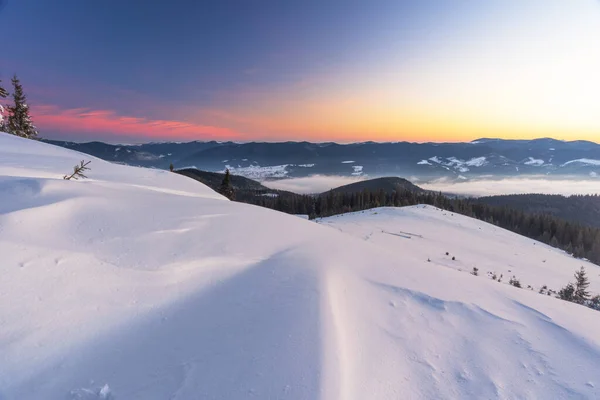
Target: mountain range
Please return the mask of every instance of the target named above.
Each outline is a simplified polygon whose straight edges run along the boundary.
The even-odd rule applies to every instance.
[[[180,169],[192,167],[209,171],[223,171],[228,167],[234,174],[256,179],[275,179],[316,175],[363,176],[406,176],[412,181],[428,181],[440,178],[463,180],[482,178],[500,178],[509,176],[540,175],[552,177],[600,178],[600,144],[587,141],[564,141],[547,138],[531,140],[508,140],[483,138],[470,142],[451,143],[369,142],[346,144],[329,143],[287,142],[274,143],[258,142],[241,143],[209,141],[152,143],[136,145],[117,145],[98,142],[81,143],[47,140],[46,142],[96,156],[105,160],[131,165],[165,169],[171,164]]]

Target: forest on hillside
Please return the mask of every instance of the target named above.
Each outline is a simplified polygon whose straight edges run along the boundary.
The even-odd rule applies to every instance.
[[[519,195],[506,195],[485,197],[479,198],[479,201],[494,206],[507,206],[521,210],[530,213],[538,213],[549,214],[567,220],[579,222],[579,223],[600,228],[600,197],[598,194],[590,195],[576,195],[570,196],[539,194],[521,194]]]

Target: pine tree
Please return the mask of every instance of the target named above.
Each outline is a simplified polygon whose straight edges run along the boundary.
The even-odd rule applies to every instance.
[[[565,287],[560,290],[557,297],[563,300],[572,302],[574,297],[575,288],[573,284],[572,283],[568,283]]]
[[[8,114],[7,124],[8,132],[18,136],[32,139],[37,137],[38,133],[35,126],[33,124],[29,112],[29,108],[26,101],[26,97],[23,91],[22,85],[16,75],[12,79],[13,89],[14,87],[13,96],[13,104],[8,107]]]
[[[232,186],[230,182],[230,173],[229,169],[226,169],[225,175],[219,189],[219,193],[231,200],[235,199],[235,194]]]
[[[583,266],[576,272],[574,276],[576,281],[575,282],[575,289],[573,299],[574,302],[581,304],[585,304],[586,301],[589,300],[590,295],[587,289],[589,286],[589,280],[587,277],[586,272]]]
[[[7,131],[6,122],[4,119],[4,108],[2,104],[0,104],[0,131],[5,132],[3,131]],[[6,90],[2,85],[2,81],[0,79],[0,99],[2,99],[8,97],[8,93]]]

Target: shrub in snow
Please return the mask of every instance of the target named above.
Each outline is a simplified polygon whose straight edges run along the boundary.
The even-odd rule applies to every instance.
[[[62,178],[69,181],[70,179],[77,180],[80,178],[87,178],[87,176],[83,172],[91,169],[87,166],[92,162],[90,161],[85,162],[83,159],[79,165],[75,165],[74,168],[74,172],[70,175],[66,175]]]
[[[480,270],[476,267],[473,267],[473,269],[471,273],[472,275],[477,276],[478,276],[478,271]]]
[[[566,286],[559,291],[557,297],[563,300],[572,302],[574,297],[575,289],[574,285],[572,283],[568,283]]]
[[[170,163],[170,164],[169,168],[172,173],[174,171],[174,167],[173,163]]]
[[[518,288],[520,288],[522,287],[519,280],[513,275],[513,277],[509,280],[509,284]]]

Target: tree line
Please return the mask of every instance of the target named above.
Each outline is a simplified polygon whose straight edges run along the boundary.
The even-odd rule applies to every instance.
[[[37,138],[38,132],[31,118],[26,96],[19,78],[15,75],[11,80],[12,88],[12,95],[11,97],[9,91],[4,88],[0,79],[0,99],[12,97],[12,103],[4,107],[0,103],[0,131],[26,138],[33,139]]]
[[[340,193],[331,191],[318,195],[302,195],[286,192],[255,190],[236,191],[235,196],[236,200],[292,214],[306,214],[310,218],[325,217],[343,213],[359,211],[372,208],[388,206],[395,207],[426,204],[484,221],[563,250],[578,258],[584,258],[600,265],[600,229],[575,222],[570,222],[552,215],[544,213],[527,212],[508,206],[496,206],[483,203],[476,199],[449,198],[440,193],[428,192],[421,193],[401,189],[390,192],[368,190],[352,193]]]
[[[509,206],[530,213],[540,213],[551,214],[559,218],[569,220],[576,221],[582,224],[594,226],[600,229],[600,197],[598,194],[588,195],[573,195],[569,196],[541,194],[519,194],[515,195],[505,195],[493,196],[478,198],[482,202],[494,206]]]

